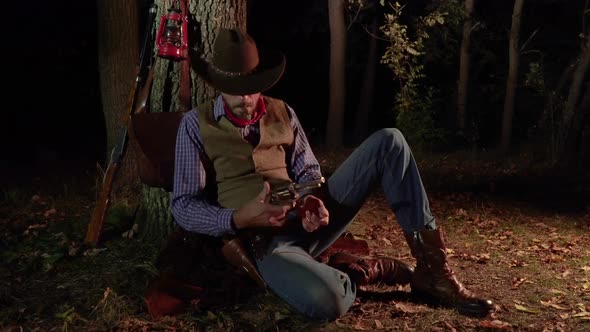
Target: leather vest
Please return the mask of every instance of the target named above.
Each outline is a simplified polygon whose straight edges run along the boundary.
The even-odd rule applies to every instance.
[[[271,187],[293,181],[288,177],[285,151],[285,147],[293,144],[294,136],[286,106],[283,101],[269,97],[261,96],[264,100],[266,107],[266,112],[259,121],[260,131],[260,139],[258,144],[254,147],[241,136],[237,128],[227,117],[223,116],[218,121],[214,118],[212,101],[201,104],[197,108],[199,119],[201,137],[203,141],[205,152],[213,164],[217,187],[217,199],[220,206],[228,208],[239,208],[259,194],[263,187],[263,181],[269,181]]]

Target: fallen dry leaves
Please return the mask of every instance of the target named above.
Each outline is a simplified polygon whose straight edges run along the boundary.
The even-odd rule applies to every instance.
[[[483,320],[478,323],[479,328],[480,327],[487,328],[497,330],[511,330],[513,326],[509,323],[498,320]]]
[[[412,314],[422,312],[426,310],[424,306],[410,304],[406,303],[396,302],[395,307],[397,311],[406,314]]]

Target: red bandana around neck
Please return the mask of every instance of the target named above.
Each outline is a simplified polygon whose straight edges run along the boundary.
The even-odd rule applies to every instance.
[[[225,114],[232,123],[238,126],[243,127],[257,122],[262,116],[266,111],[266,107],[264,102],[262,96],[260,96],[255,111],[253,118],[249,120],[247,119],[243,119],[239,118],[233,114],[225,102],[223,100],[224,111],[225,109]]]

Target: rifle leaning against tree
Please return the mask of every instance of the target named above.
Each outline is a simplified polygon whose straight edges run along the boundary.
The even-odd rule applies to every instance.
[[[127,125],[122,127],[121,141],[113,148],[108,166],[104,175],[102,189],[97,203],[94,209],[90,223],[88,226],[85,243],[95,245],[98,243],[104,223],[107,211],[109,207],[111,193],[115,177],[125,154],[128,140]],[[154,64],[148,69],[152,57],[150,52],[149,56],[146,56],[147,49],[151,49],[151,36],[153,23],[156,13],[156,5],[154,4],[150,7],[142,46],[137,73],[133,88],[131,92],[128,104],[129,106],[128,119],[134,114],[135,108],[146,103],[138,100],[138,97],[147,98],[150,93],[142,93],[144,88],[150,86],[149,81],[152,79]]]

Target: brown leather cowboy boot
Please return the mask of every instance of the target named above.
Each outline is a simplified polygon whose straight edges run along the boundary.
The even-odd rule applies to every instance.
[[[423,230],[415,233],[405,234],[406,239],[410,247],[412,254],[416,259],[417,263],[411,283],[412,291],[419,293],[424,293],[433,296],[442,303],[455,308],[461,312],[468,314],[481,315],[485,315],[494,308],[492,301],[478,296],[466,289],[456,278],[453,271],[448,264],[443,234],[439,228],[435,230]]]
[[[327,264],[328,265],[348,274],[351,279],[358,285],[365,285],[380,282],[390,285],[403,285],[407,284],[412,280],[413,268],[409,265],[396,259],[386,258],[368,258],[345,252],[337,252],[331,256]]]

